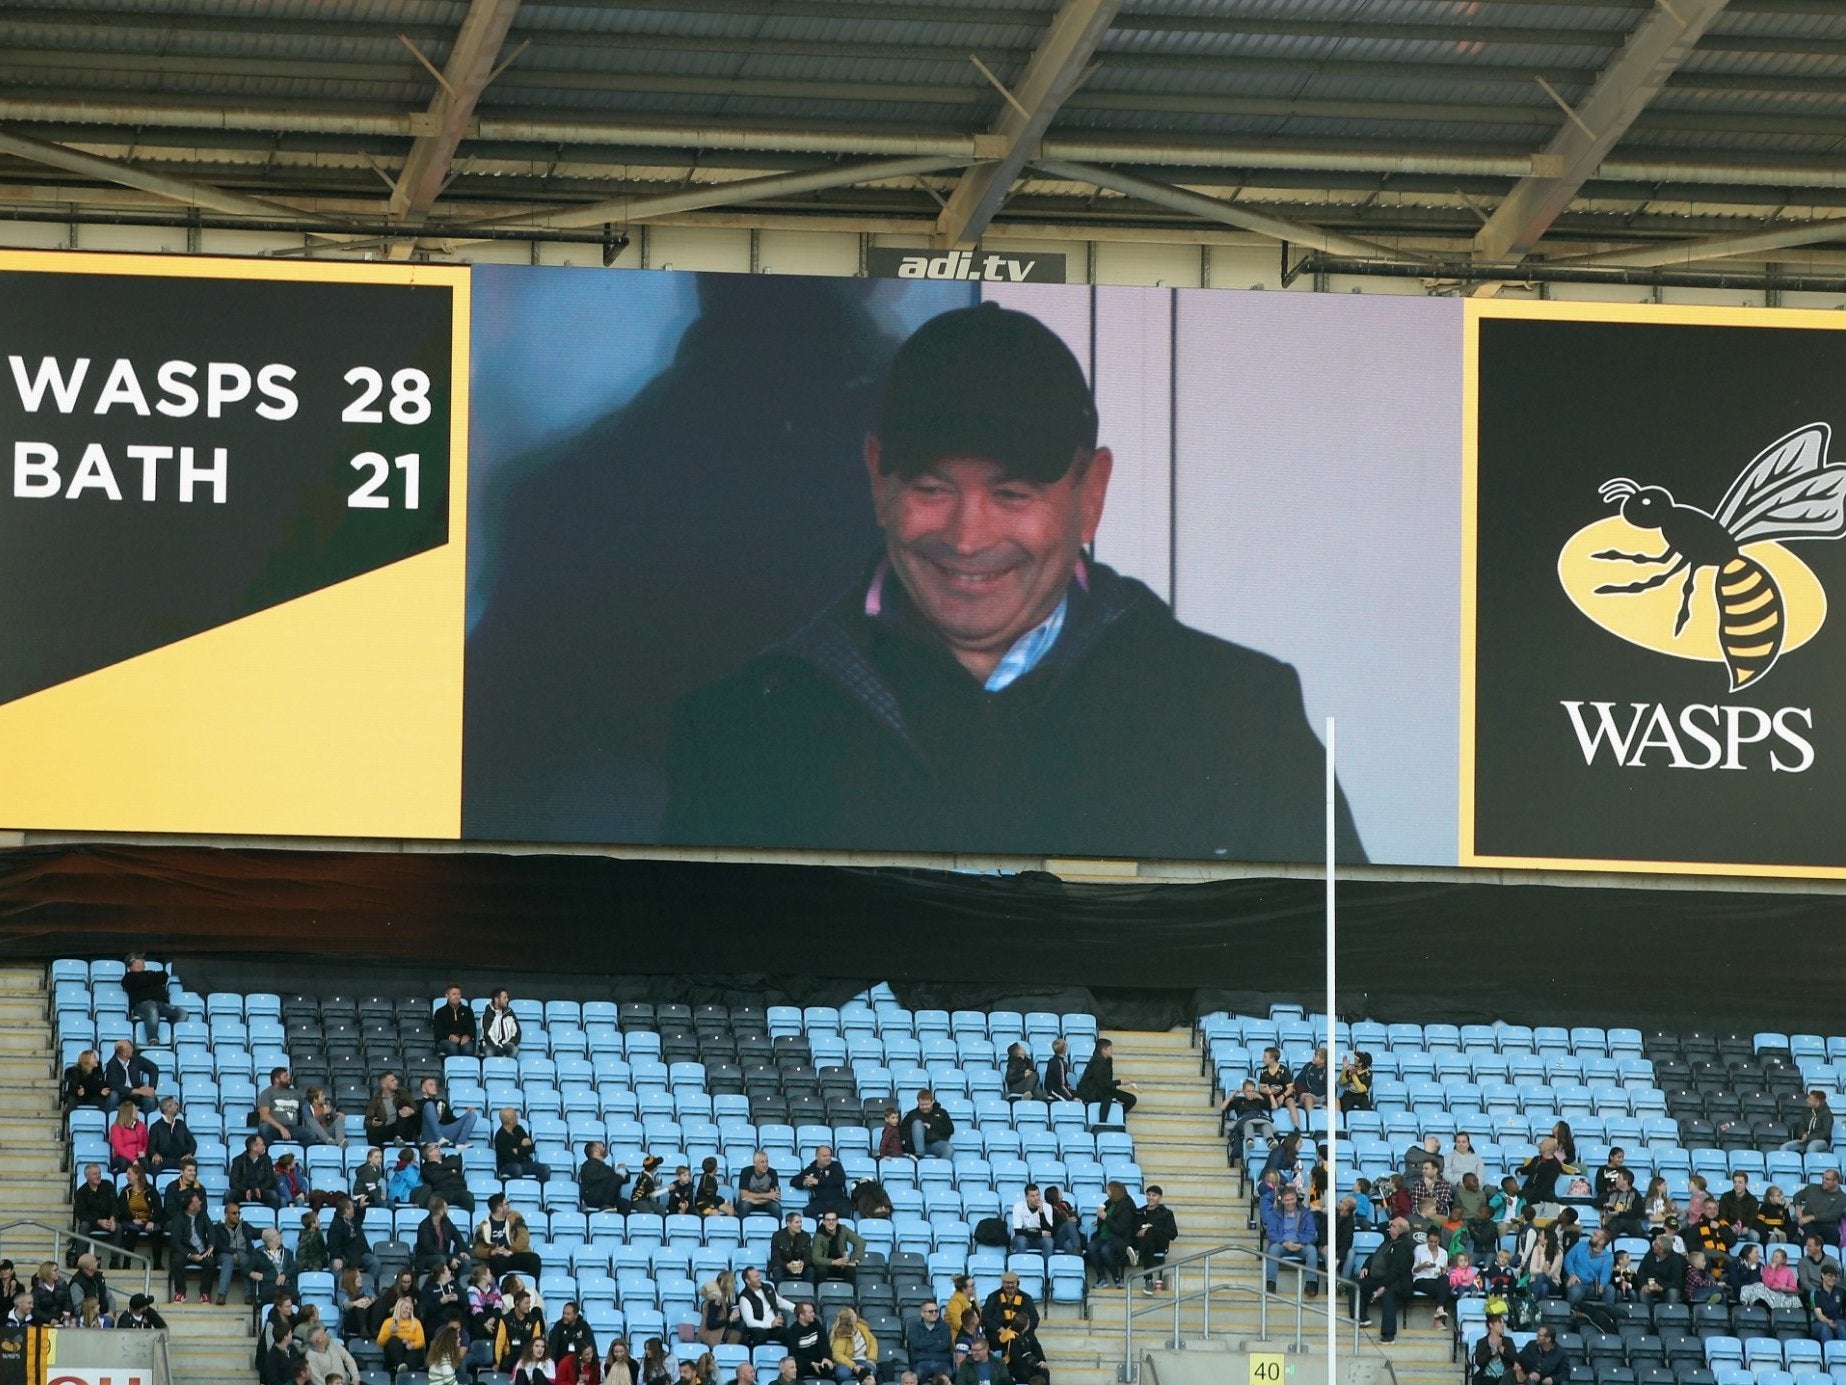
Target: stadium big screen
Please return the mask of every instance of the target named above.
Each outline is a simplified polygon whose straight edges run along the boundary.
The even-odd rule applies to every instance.
[[[1323,719],[1340,720],[1341,851],[1349,861],[1842,874],[1846,853],[1826,828],[1846,798],[1846,746],[1828,694],[1846,675],[1826,596],[1840,584],[1845,470],[1830,461],[1839,330],[1828,314],[1018,284],[0,254],[0,823],[16,828],[1289,861],[1319,856]],[[1030,610],[1036,624],[976,673],[948,653],[959,626]]]

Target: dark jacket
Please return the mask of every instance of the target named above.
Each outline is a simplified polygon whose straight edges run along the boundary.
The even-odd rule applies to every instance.
[[[957,1385],[979,1385],[980,1378],[978,1374],[976,1365],[971,1358],[964,1358],[958,1367],[954,1378]],[[1005,1361],[997,1356],[990,1357],[992,1365],[991,1385],[1013,1385],[1013,1378]]]
[[[149,1122],[148,1155],[151,1166],[163,1169],[176,1168],[183,1158],[197,1153],[197,1141],[183,1119],[177,1119],[170,1123],[163,1116]]]
[[[596,1344],[594,1334],[585,1320],[580,1316],[571,1324],[560,1320],[552,1326],[547,1338],[547,1345],[553,1361],[560,1361],[577,1352],[581,1346],[588,1344],[594,1351]]]
[[[628,1180],[604,1159],[586,1159],[579,1172],[580,1199],[585,1209],[592,1210],[621,1207],[625,1200],[622,1195]]]
[[[467,1245],[455,1223],[445,1215],[439,1226],[433,1218],[425,1218],[419,1225],[416,1232],[414,1252],[415,1263],[420,1270],[427,1270],[439,1262],[455,1258],[467,1253]]]
[[[818,1180],[814,1186],[808,1188],[808,1212],[816,1216],[830,1209],[843,1216],[850,1215],[851,1204],[847,1189],[844,1167],[836,1160],[824,1170],[816,1163],[811,1162],[798,1177],[798,1183],[810,1177]]]
[[[75,1223],[81,1231],[99,1221],[115,1218],[118,1212],[118,1192],[108,1180],[104,1179],[93,1191],[87,1184],[80,1184],[72,1194],[72,1206]]]
[[[421,1205],[431,1197],[441,1196],[449,1205],[471,1210],[475,1199],[467,1184],[460,1155],[451,1155],[434,1160],[425,1160],[419,1165],[420,1184],[414,1199]]]
[[[1393,1290],[1400,1301],[1407,1301],[1412,1292],[1412,1270],[1414,1253],[1413,1236],[1408,1232],[1395,1238],[1389,1236],[1372,1252],[1365,1267],[1365,1276],[1368,1292],[1381,1288]]]
[[[167,1330],[167,1324],[157,1310],[150,1306],[137,1316],[125,1311],[116,1317],[115,1328],[129,1330]]]
[[[1670,1250],[1663,1255],[1650,1249],[1640,1262],[1637,1278],[1637,1287],[1645,1287],[1650,1280],[1657,1282],[1663,1290],[1683,1290],[1686,1267],[1684,1256]]]
[[[772,1235],[768,1264],[765,1271],[765,1278],[773,1281],[787,1277],[786,1265],[791,1262],[800,1262],[804,1270],[813,1263],[812,1236],[805,1231],[793,1234],[785,1227]]]
[[[906,1151],[914,1155],[922,1155],[924,1151],[915,1147],[912,1128],[914,1123],[920,1120],[925,1124],[927,1140],[936,1141],[947,1141],[952,1137],[955,1128],[952,1118],[939,1102],[926,1114],[914,1107],[903,1117],[901,1126]]]
[[[919,1318],[912,1320],[905,1329],[904,1346],[911,1366],[916,1369],[921,1378],[928,1379],[928,1372],[950,1370],[953,1362],[952,1336],[945,1320],[939,1316],[933,1326],[927,1325]]]
[[[1076,1099],[1086,1102],[1099,1102],[1103,1097],[1112,1095],[1116,1088],[1112,1056],[1100,1054],[1094,1055],[1084,1070],[1075,1089]]]
[[[1296,671],[1274,659],[1183,626],[1147,587],[1091,562],[1088,589],[1073,581],[1063,631],[1037,667],[998,693],[988,693],[925,627],[895,579],[884,580],[882,613],[863,611],[871,574],[791,638],[773,647],[730,679],[686,697],[676,709],[670,756],[671,791],[662,840],[683,844],[905,847],[912,850],[1082,854],[1271,861],[1316,861],[1323,853],[1324,752],[1307,721]],[[1344,802],[1338,810],[1342,857],[1365,860]]]
[[[327,1230],[327,1246],[329,1263],[340,1262],[342,1266],[359,1262],[370,1250],[369,1240],[363,1226],[366,1207],[356,1204],[351,1222],[336,1213]]]
[[[1052,1100],[1073,1099],[1075,1094],[1070,1085],[1070,1066],[1068,1058],[1061,1054],[1053,1053],[1048,1059],[1043,1080],[1043,1086],[1046,1093]]]
[[[221,1256],[230,1255],[240,1266],[260,1242],[251,1232],[249,1225],[241,1220],[234,1228],[222,1220],[211,1228],[211,1242],[214,1250]]]
[[[433,1012],[432,1022],[436,1038],[440,1041],[446,1041],[451,1034],[456,1034],[468,1040],[474,1040],[477,1036],[477,1022],[473,1011],[465,999],[458,1007],[452,1008],[446,1003]]]
[[[203,1245],[215,1253],[219,1247],[218,1228],[214,1226],[206,1212],[202,1209],[190,1216],[183,1210],[176,1211],[169,1225],[167,1254],[170,1261],[183,1262],[192,1251],[191,1234],[196,1231]]]
[[[241,1201],[249,1189],[265,1194],[276,1190],[277,1180],[273,1163],[267,1152],[259,1156],[245,1152],[232,1161],[229,1176],[230,1191],[233,1197]]]
[[[136,1006],[150,1000],[162,1003],[169,1002],[168,974],[162,969],[144,967],[140,972],[126,971],[119,980],[126,994],[128,1010],[131,1015]]]
[[[157,1066],[138,1051],[125,1062],[112,1054],[103,1066],[105,1084],[114,1092],[122,1093],[141,1087],[158,1087],[159,1075]]]
[[[1007,1354],[1009,1344],[1002,1344],[1001,1333],[1009,1330],[1017,1335],[1028,1336],[1035,1334],[1040,1320],[1038,1311],[1032,1298],[1021,1291],[1010,1301],[1005,1298],[1003,1287],[988,1295],[981,1309],[981,1320],[983,1331],[996,1354]]]

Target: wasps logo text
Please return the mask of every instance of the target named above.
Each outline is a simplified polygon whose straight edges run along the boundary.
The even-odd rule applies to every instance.
[[[1666,488],[1617,476],[1600,487],[1600,498],[1619,507],[1619,514],[1586,526],[1567,542],[1559,558],[1559,577],[1572,601],[1595,623],[1626,640],[1666,655],[1725,664],[1731,693],[1761,683],[1783,656],[1815,636],[1826,617],[1826,594],[1810,568],[1784,545],[1793,540],[1837,539],[1846,534],[1846,467],[1827,464],[1830,425],[1813,422],[1775,441],[1747,465],[1712,512],[1680,501]],[[1663,567],[1658,573],[1628,581],[1616,580],[1618,564]]]

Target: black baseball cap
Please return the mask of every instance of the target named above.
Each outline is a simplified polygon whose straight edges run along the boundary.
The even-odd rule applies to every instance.
[[[879,468],[887,474],[913,474],[946,456],[981,456],[1001,463],[1021,479],[1049,483],[1064,477],[1079,452],[1095,448],[1098,416],[1090,386],[1075,355],[1056,334],[1033,316],[986,302],[936,316],[921,327],[900,347],[890,369],[876,422],[882,450]]]

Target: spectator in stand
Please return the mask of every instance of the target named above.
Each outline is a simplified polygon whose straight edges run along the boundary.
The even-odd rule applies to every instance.
[[[988,1296],[981,1309],[983,1332],[995,1355],[1006,1361],[1010,1370],[1023,1378],[1025,1366],[1044,1360],[1036,1336],[1041,1314],[1032,1298],[1021,1289],[1019,1274],[1009,1269],[1003,1272],[1000,1287]]]
[[[187,1272],[197,1272],[201,1275],[200,1302],[209,1301],[213,1277],[218,1273],[215,1247],[215,1230],[204,1209],[203,1191],[194,1190],[186,1193],[170,1227],[168,1255],[169,1289],[174,1303],[184,1302]]]
[[[543,1184],[549,1180],[550,1169],[535,1158],[535,1144],[526,1128],[519,1122],[517,1109],[508,1105],[500,1110],[498,1127],[494,1133],[492,1142],[496,1158],[496,1171],[502,1181],[518,1178],[532,1178]]]
[[[813,1259],[812,1238],[804,1229],[802,1215],[796,1211],[786,1216],[785,1226],[772,1236],[769,1254],[769,1270],[777,1282],[798,1281],[812,1283],[816,1281]]]
[[[737,1181],[739,1214],[744,1217],[757,1214],[781,1218],[779,1176],[771,1166],[766,1151],[759,1149],[753,1153],[751,1166],[742,1172]]]
[[[463,1149],[468,1146],[479,1117],[477,1109],[469,1107],[458,1118],[440,1092],[440,1084],[434,1076],[422,1078],[419,1088],[422,1143],[451,1143]]]
[[[1220,1125],[1230,1144],[1233,1161],[1241,1160],[1247,1131],[1265,1134],[1273,1132],[1272,1110],[1268,1101],[1259,1090],[1254,1078],[1246,1079],[1239,1088],[1225,1096],[1219,1107],[1221,1118]]]
[[[1839,1246],[1841,1220],[1846,1214],[1846,1192],[1842,1191],[1840,1174],[1837,1169],[1829,1168],[1822,1171],[1820,1183],[1804,1186],[1794,1200],[1797,1230],[1804,1237],[1818,1234],[1825,1245]]]
[[[1767,1187],[1753,1223],[1753,1228],[1758,1239],[1765,1243],[1785,1243],[1790,1240],[1793,1221],[1793,1211],[1779,1186],[1772,1184]]]
[[[80,1306],[87,1300],[95,1300],[103,1313],[113,1313],[113,1298],[106,1282],[106,1278],[95,1254],[86,1251],[78,1257],[74,1271],[67,1288],[67,1298],[71,1304]]]
[[[1178,1235],[1175,1217],[1170,1207],[1165,1206],[1163,1189],[1158,1185],[1149,1185],[1146,1190],[1146,1202],[1138,1214],[1134,1240],[1130,1248],[1130,1258],[1145,1271],[1151,1271],[1144,1281],[1143,1290],[1148,1293],[1163,1291],[1167,1288],[1163,1269],[1170,1246]],[[1308,1291],[1310,1296],[1318,1291],[1312,1287]],[[1310,1285],[1316,1283],[1310,1276]]]
[[[905,1147],[905,1136],[901,1120],[901,1114],[896,1107],[888,1107],[885,1111],[875,1154],[877,1160],[908,1157]]]
[[[1097,1122],[1108,1122],[1111,1105],[1120,1103],[1124,1116],[1134,1108],[1137,1100],[1129,1091],[1140,1091],[1137,1083],[1122,1084],[1116,1080],[1113,1064],[1113,1043],[1107,1038],[1099,1038],[1096,1042],[1094,1054],[1082,1073],[1076,1088],[1077,1100],[1097,1103]]]
[[[375,1282],[381,1273],[380,1261],[372,1249],[364,1226],[365,1208],[350,1196],[342,1194],[335,1198],[333,1219],[327,1231],[327,1247],[330,1269],[337,1276],[350,1266],[359,1268]]]
[[[1292,1113],[1305,1109],[1310,1112],[1327,1102],[1329,1072],[1325,1046],[1318,1046],[1310,1061],[1297,1073],[1284,1099],[1284,1107]]]
[[[1599,1205],[1605,1202],[1615,1187],[1618,1175],[1626,1168],[1625,1159],[1625,1150],[1619,1146],[1615,1146],[1610,1149],[1607,1161],[1595,1174],[1593,1185],[1594,1196]],[[1630,1178],[1632,1184],[1632,1172]]]
[[[1435,1218],[1446,1220],[1452,1208],[1454,1200],[1454,1187],[1444,1176],[1444,1165],[1427,1161],[1422,1164],[1420,1176],[1410,1186],[1409,1190],[1412,1203],[1421,1211],[1426,1204],[1432,1204]]]
[[[1822,1270],[1830,1263],[1837,1263],[1822,1241],[1820,1234],[1811,1234],[1805,1239],[1803,1253],[1796,1261],[1799,1291],[1805,1296],[1819,1285]]]
[[[951,1276],[952,1294],[943,1309],[943,1318],[952,1336],[961,1334],[963,1315],[973,1308],[973,1279],[965,1273]]]
[[[465,1310],[465,1301],[461,1285],[451,1265],[440,1262],[427,1276],[417,1296],[417,1315],[424,1325],[426,1334],[433,1338],[437,1330],[452,1317],[458,1319]]]
[[[473,1255],[475,1259],[491,1267],[496,1277],[512,1272],[521,1272],[537,1278],[543,1273],[542,1258],[532,1250],[529,1228],[523,1215],[509,1204],[503,1192],[489,1196],[486,1216],[476,1227]]]
[[[1528,1206],[1539,1219],[1555,1219],[1560,1209],[1556,1185],[1564,1170],[1557,1140],[1550,1135],[1539,1139],[1538,1152],[1519,1165],[1518,1171],[1523,1181],[1519,1192]]]
[[[791,1320],[782,1335],[780,1342],[795,1364],[795,1377],[799,1380],[833,1380],[834,1367],[825,1330],[812,1302],[802,1301],[794,1305]]]
[[[1407,1220],[1396,1216],[1387,1223],[1385,1240],[1374,1250],[1362,1269],[1353,1294],[1358,1323],[1369,1324],[1370,1305],[1375,1302],[1381,1306],[1380,1342],[1386,1344],[1395,1340],[1398,1313],[1401,1307],[1407,1305],[1414,1294],[1413,1275],[1414,1252]]]
[[[74,1226],[77,1233],[103,1243],[114,1245],[118,1243],[120,1229],[117,1191],[114,1186],[103,1181],[101,1165],[93,1163],[85,1165],[84,1180],[73,1192],[72,1201]]]
[[[1669,1222],[1678,1223],[1679,1208],[1668,1191],[1664,1175],[1655,1175],[1649,1182],[1643,1198],[1642,1207],[1650,1235],[1666,1228]]]
[[[74,1320],[75,1310],[70,1300],[68,1288],[55,1262],[48,1260],[41,1263],[29,1284],[32,1300],[32,1322],[39,1326],[67,1325]]]
[[[1009,1100],[1028,1100],[1041,1101],[1046,1099],[1039,1073],[1029,1051],[1022,1042],[1014,1042],[1009,1046],[1003,1084],[1004,1093]]]
[[[113,1112],[122,1103],[132,1100],[144,1114],[151,1114],[157,1107],[158,1068],[137,1050],[129,1039],[119,1039],[115,1042],[113,1056],[104,1067],[104,1081],[108,1094],[105,1108]]]
[[[1656,1235],[1637,1272],[1637,1289],[1642,1302],[1653,1305],[1663,1302],[1676,1304],[1683,1302],[1686,1271],[1686,1259],[1674,1249],[1672,1234],[1663,1231]]]
[[[168,1325],[153,1306],[153,1299],[144,1292],[131,1295],[127,1311],[117,1317],[115,1325],[118,1330],[166,1330]]]
[[[708,1155],[702,1160],[700,1173],[694,1193],[694,1211],[701,1216],[721,1215],[726,1217],[735,1215],[731,1189],[721,1182],[716,1157]]]
[[[1373,1108],[1372,1087],[1372,1054],[1364,1051],[1356,1051],[1344,1060],[1339,1080],[1339,1098],[1342,1112],[1368,1111]]]
[[[500,1360],[501,1370],[511,1370],[514,1364],[525,1356],[530,1344],[536,1342],[542,1351],[545,1345],[546,1324],[542,1313],[533,1302],[529,1291],[522,1287],[508,1291],[503,1287],[503,1297],[511,1303],[504,1311],[505,1346]]]
[[[1067,1199],[1059,1188],[1052,1186],[1044,1188],[1043,1196],[1045,1203],[1052,1209],[1054,1218],[1053,1253],[1081,1255],[1083,1250],[1080,1216],[1076,1209]]]
[[[584,1211],[614,1210],[626,1216],[630,1211],[630,1202],[622,1195],[629,1178],[626,1163],[611,1167],[607,1162],[608,1146],[601,1141],[590,1141],[585,1146],[585,1159],[577,1174],[582,1207]]]
[[[291,1294],[297,1292],[298,1271],[293,1253],[284,1244],[277,1228],[271,1227],[263,1230],[259,1246],[247,1261],[247,1276],[250,1281],[251,1301],[259,1303],[273,1301],[278,1290],[287,1289]]]
[[[260,1133],[246,1136],[244,1153],[233,1161],[229,1172],[231,1196],[238,1201],[260,1202],[279,1211],[281,1204],[274,1165],[268,1153],[265,1139]]]
[[[555,1365],[548,1353],[548,1348],[544,1337],[536,1337],[526,1342],[511,1369],[511,1385],[547,1385],[557,1379]]]
[[[401,1128],[401,1111],[402,1098],[399,1088],[399,1079],[395,1073],[387,1072],[380,1075],[363,1117],[363,1125],[368,1142],[377,1148],[403,1142],[405,1137]]]
[[[184,1159],[196,1154],[197,1141],[180,1115],[178,1098],[167,1096],[159,1101],[159,1117],[149,1123],[147,1156],[146,1160],[150,1173],[157,1175],[180,1166]]]
[[[298,1165],[294,1154],[285,1152],[274,1160],[277,1182],[277,1193],[284,1207],[296,1207],[305,1205],[307,1201],[308,1184]]]
[[[1497,1314],[1487,1318],[1485,1334],[1477,1341],[1471,1354],[1470,1385],[1504,1385],[1517,1378],[1521,1369],[1515,1344],[1506,1330],[1506,1316]]]
[[[1578,1171],[1578,1162],[1573,1130],[1567,1121],[1560,1119],[1554,1125],[1550,1136],[1556,1147],[1556,1154],[1565,1171],[1574,1173]]]
[[[424,1327],[415,1314],[415,1302],[410,1296],[397,1299],[390,1315],[376,1334],[377,1345],[382,1349],[386,1371],[392,1375],[405,1370],[422,1370],[426,1360],[426,1339]]]
[[[337,1376],[343,1381],[358,1385],[359,1369],[354,1359],[343,1344],[331,1337],[326,1327],[317,1325],[311,1333],[306,1358],[314,1385],[324,1385],[329,1376]]]
[[[1833,1131],[1833,1115],[1827,1103],[1824,1090],[1814,1089],[1809,1091],[1801,1118],[1791,1131],[1793,1138],[1780,1147],[1783,1152],[1819,1154],[1830,1151]]]
[[[1686,1252],[1687,1267],[1684,1288],[1684,1302],[1691,1305],[1728,1303],[1728,1292],[1719,1271],[1710,1266],[1705,1252],[1695,1248]]]
[[[1614,1174],[1613,1187],[1603,1202],[1601,1209],[1601,1221],[1611,1237],[1639,1237],[1646,1234],[1648,1224],[1641,1195],[1635,1189],[1633,1171],[1625,1167],[1617,1167]]]
[[[286,1319],[279,1322],[273,1335],[261,1340],[258,1349],[260,1358],[259,1375],[260,1385],[295,1385],[299,1368],[305,1368],[305,1358],[298,1355],[295,1350],[293,1324]]]
[[[1755,1282],[1750,1284],[1739,1283],[1739,1301],[1743,1304],[1761,1304],[1771,1309],[1804,1307],[1804,1302],[1795,1270],[1789,1263],[1786,1249],[1778,1246],[1772,1253],[1768,1264],[1761,1266]]]
[[[1272,1112],[1282,1109],[1293,1089],[1293,1074],[1281,1060],[1281,1052],[1279,1048],[1272,1046],[1264,1049],[1261,1062],[1255,1074],[1255,1081],[1260,1095],[1264,1098]]]
[[[1705,1203],[1702,1216],[1683,1229],[1682,1238],[1688,1249],[1697,1249],[1704,1252],[1708,1263],[1720,1274],[1738,1235],[1728,1223],[1719,1218],[1718,1204],[1708,1198]]]
[[[1089,1264],[1096,1274],[1098,1288],[1107,1280],[1117,1288],[1122,1288],[1128,1248],[1133,1239],[1138,1219],[1138,1210],[1125,1185],[1118,1180],[1106,1184],[1104,1202],[1096,1214],[1096,1229],[1089,1241]]]
[[[1731,1229],[1735,1236],[1743,1236],[1753,1224],[1760,1204],[1758,1199],[1749,1189],[1749,1177],[1745,1171],[1732,1173],[1731,1188],[1719,1198],[1716,1215]]]
[[[865,1243],[856,1231],[842,1223],[838,1214],[830,1209],[822,1215],[812,1243],[813,1263],[819,1282],[838,1281],[850,1284],[856,1282],[857,1267],[865,1253]]]
[[[128,956],[121,984],[127,996],[127,1007],[131,1023],[142,1025],[147,1046],[158,1045],[160,1022],[178,1023],[184,1020],[186,1012],[169,1001],[168,975],[164,970],[148,967],[144,955],[136,953]]]
[[[1061,1036],[1053,1040],[1042,1086],[1047,1101],[1068,1101],[1077,1099],[1071,1076],[1071,1068],[1068,1055],[1068,1040]]]
[[[903,1343],[910,1366],[921,1375],[952,1371],[954,1365],[951,1333],[946,1322],[942,1319],[939,1306],[933,1298],[920,1305],[918,1317],[907,1324]]]
[[[1265,1253],[1302,1264],[1304,1272],[1306,1295],[1317,1296],[1320,1237],[1317,1222],[1313,1213],[1302,1206],[1296,1189],[1291,1186],[1281,1188],[1278,1201],[1263,1218]],[[1266,1289],[1273,1294],[1277,1289],[1275,1267],[1272,1262],[1266,1266]]]
[[[433,1271],[438,1265],[445,1264],[459,1277],[465,1277],[470,1259],[466,1244],[457,1228],[447,1215],[448,1203],[441,1195],[432,1195],[426,1205],[427,1216],[417,1229],[415,1237],[414,1265],[421,1274]]]
[[[832,1147],[823,1144],[817,1147],[814,1158],[795,1180],[795,1187],[806,1189],[808,1193],[807,1213],[817,1218],[830,1209],[842,1215],[848,1214],[851,1206],[843,1167],[834,1158]]]
[[[120,1245],[124,1252],[135,1253],[144,1239],[155,1268],[159,1268],[167,1221],[159,1194],[148,1180],[145,1167],[137,1163],[127,1169],[117,1198],[116,1221],[120,1234]]]
[[[492,993],[489,1004],[482,1017],[479,1036],[482,1054],[486,1057],[517,1057],[521,1036],[520,1022],[510,1007],[509,991],[504,987],[496,987]]]
[[[446,991],[444,1004],[436,1007],[433,1018],[433,1026],[438,1038],[438,1050],[444,1057],[473,1056],[476,1048],[477,1032],[476,1018],[472,1009],[463,998],[462,991],[458,985],[450,985]]]
[[[1808,1297],[1808,1306],[1813,1319],[1812,1336],[1822,1343],[1846,1341],[1846,1293],[1842,1293],[1840,1266],[1830,1263],[1822,1270],[1821,1283]]]
[[[291,1070],[283,1065],[270,1070],[268,1086],[258,1095],[256,1112],[258,1131],[265,1139],[288,1143],[307,1143],[303,1135],[302,1124],[303,1097],[293,1086]]]
[[[952,1118],[936,1101],[933,1091],[926,1088],[918,1091],[915,1107],[903,1118],[905,1151],[916,1158],[929,1157],[948,1159],[952,1157],[951,1139],[955,1128]]]
[[[635,1180],[635,1185],[630,1197],[633,1212],[663,1215],[665,1208],[657,1173],[663,1162],[662,1156],[649,1154],[643,1157],[641,1171]]]
[[[1564,1385],[1572,1364],[1567,1353],[1559,1346],[1554,1328],[1549,1323],[1539,1323],[1534,1338],[1519,1354],[1518,1361],[1520,1385]]]
[[[1609,1233],[1599,1228],[1577,1242],[1564,1256],[1564,1295],[1569,1305],[1574,1308],[1588,1300],[1611,1307],[1615,1300],[1612,1278],[1613,1254],[1608,1248]]]
[[[1005,1362],[993,1354],[989,1343],[985,1337],[975,1339],[957,1369],[954,1379],[956,1385],[1016,1385]]]
[[[1553,1296],[1563,1281],[1564,1271],[1563,1265],[1564,1253],[1556,1223],[1550,1226],[1531,1228],[1524,1246],[1526,1253],[1523,1267],[1531,1293],[1535,1299],[1541,1300]]]
[[[322,1145],[344,1149],[347,1143],[343,1113],[334,1108],[325,1088],[311,1085],[306,1091],[301,1116],[301,1142],[308,1146]]]
[[[834,1365],[834,1379],[842,1385],[848,1382],[869,1380],[876,1382],[879,1345],[875,1336],[851,1307],[843,1307],[836,1313],[829,1335],[828,1353]]]
[[[1011,1254],[1034,1252],[1048,1258],[1054,1248],[1055,1214],[1045,1202],[1039,1184],[1028,1182],[1024,1187],[1022,1196],[1013,1205],[1009,1219]]]
[[[697,1204],[698,1189],[688,1165],[680,1165],[676,1167],[674,1180],[668,1184],[664,1193],[667,1215],[699,1215]]]
[[[1453,1190],[1459,1189],[1465,1176],[1470,1173],[1474,1174],[1478,1183],[1484,1183],[1486,1175],[1484,1163],[1481,1157],[1473,1148],[1471,1135],[1464,1131],[1456,1134],[1452,1148],[1445,1157],[1439,1176],[1446,1180]]]
[[[61,1105],[65,1112],[80,1108],[108,1110],[110,1093],[104,1069],[95,1051],[87,1049],[80,1052],[75,1063],[66,1068],[61,1085]]]
[[[795,1306],[764,1284],[761,1269],[750,1265],[744,1272],[743,1284],[738,1293],[736,1320],[741,1342],[753,1350],[779,1337]]]
[[[367,1150],[364,1161],[355,1172],[351,1197],[361,1209],[372,1207],[389,1208],[392,1204],[389,1189],[389,1171],[383,1166],[383,1149],[373,1146]]]

